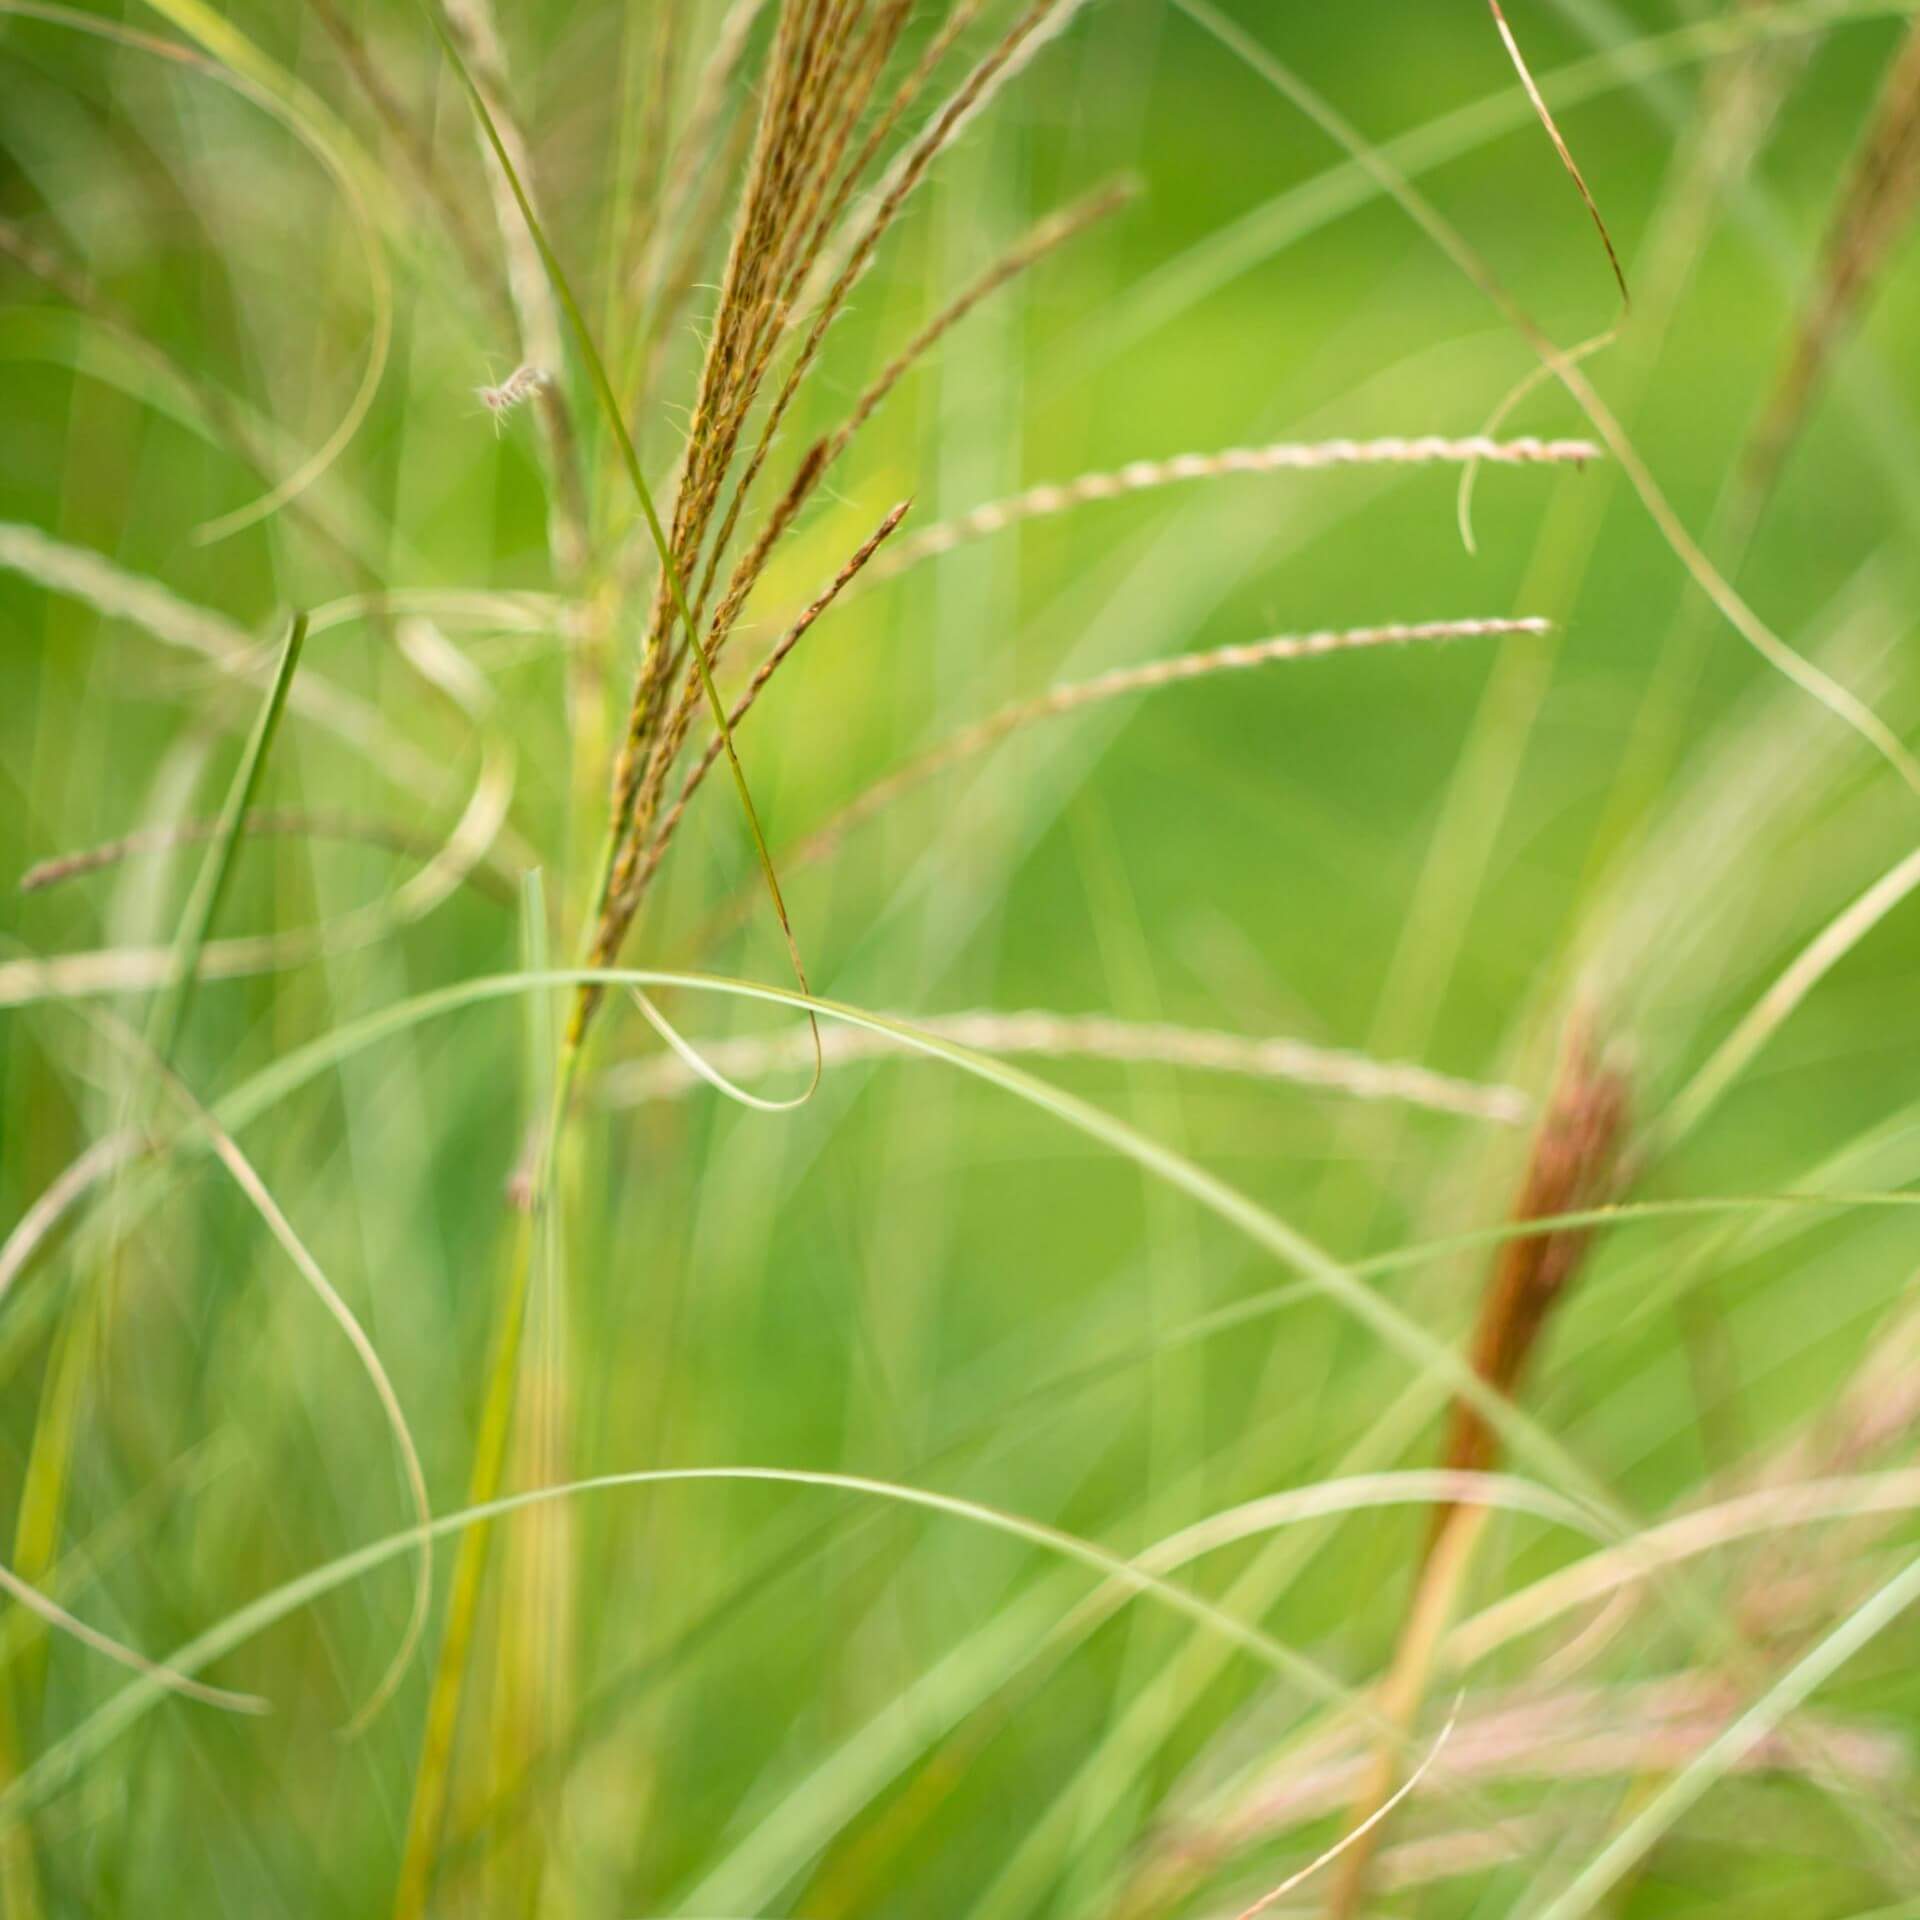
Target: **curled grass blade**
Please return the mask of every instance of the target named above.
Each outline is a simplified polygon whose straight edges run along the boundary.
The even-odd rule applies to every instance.
[[[756,1094],[734,1082],[676,1029],[641,987],[633,987],[630,995],[643,1017],[694,1079],[708,1086],[726,1098],[751,1110],[777,1114],[796,1110],[812,1100],[824,1068],[824,1046],[813,1047],[813,1070],[807,1085],[799,1093],[780,1100]]]
[[[57,1631],[111,1661],[151,1679],[164,1691],[229,1711],[251,1714],[270,1712],[270,1703],[257,1695],[209,1686],[152,1660],[83,1621],[4,1565],[0,1565],[0,1588],[20,1606]]]
[[[424,1634],[431,1602],[432,1556],[425,1529],[432,1516],[424,1471],[411,1428],[390,1377],[369,1335],[298,1233],[249,1158],[164,1060],[114,1017],[89,1010],[85,1016],[96,1029],[154,1079],[206,1139],[212,1153],[268,1229],[315,1298],[340,1329],[373,1390],[393,1436],[418,1524],[419,1563],[411,1609],[397,1649],[377,1684],[344,1730],[344,1737],[356,1738],[394,1695]]]

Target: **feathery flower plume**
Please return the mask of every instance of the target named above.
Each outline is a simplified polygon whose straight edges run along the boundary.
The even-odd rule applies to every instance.
[[[550,376],[541,368],[528,363],[517,367],[499,386],[483,385],[476,389],[477,397],[497,423],[547,385]]]

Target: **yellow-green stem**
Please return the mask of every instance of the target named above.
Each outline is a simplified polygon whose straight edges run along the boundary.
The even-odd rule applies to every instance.
[[[464,1531],[449,1589],[446,1623],[433,1679],[393,1912],[396,1920],[419,1920],[426,1911],[446,1808],[454,1748],[492,1531],[491,1522]],[[541,1213],[550,1202],[553,1169],[577,1071],[580,1049],[571,1039],[562,1047],[552,1109],[528,1205],[518,1209],[507,1281],[495,1319],[485,1395],[468,1484],[468,1506],[490,1504],[500,1492],[517,1393],[519,1360]]]
[[[1388,1676],[1376,1705],[1391,1729],[1382,1735],[1350,1813],[1348,1831],[1355,1836],[1338,1861],[1327,1908],[1328,1920],[1353,1920],[1363,1911],[1370,1865],[1384,1826],[1376,1818],[1394,1791],[1405,1741],[1426,1697],[1439,1645],[1454,1617],[1464,1583],[1491,1509],[1480,1505],[1456,1506],[1443,1526],[1422,1569]]]

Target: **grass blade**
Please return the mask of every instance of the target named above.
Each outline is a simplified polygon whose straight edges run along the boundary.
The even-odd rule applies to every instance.
[[[169,990],[155,1011],[151,1045],[162,1063],[170,1066],[193,1001],[201,953],[212,931],[229,886],[244,825],[260,786],[266,760],[287,702],[307,632],[307,615],[294,615],[269,690],[220,815],[212,843],[182,917]]]

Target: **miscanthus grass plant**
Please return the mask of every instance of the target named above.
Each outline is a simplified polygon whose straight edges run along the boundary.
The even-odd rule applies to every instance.
[[[0,1910],[17,1913],[1052,1915],[1906,1913],[1920,1896],[1913,1671],[1920,1342],[1915,1310],[1915,575],[1920,26],[1893,0],[1222,10],[1208,0],[670,0],[624,9],[0,3],[1,822],[10,888],[0,992]]]

